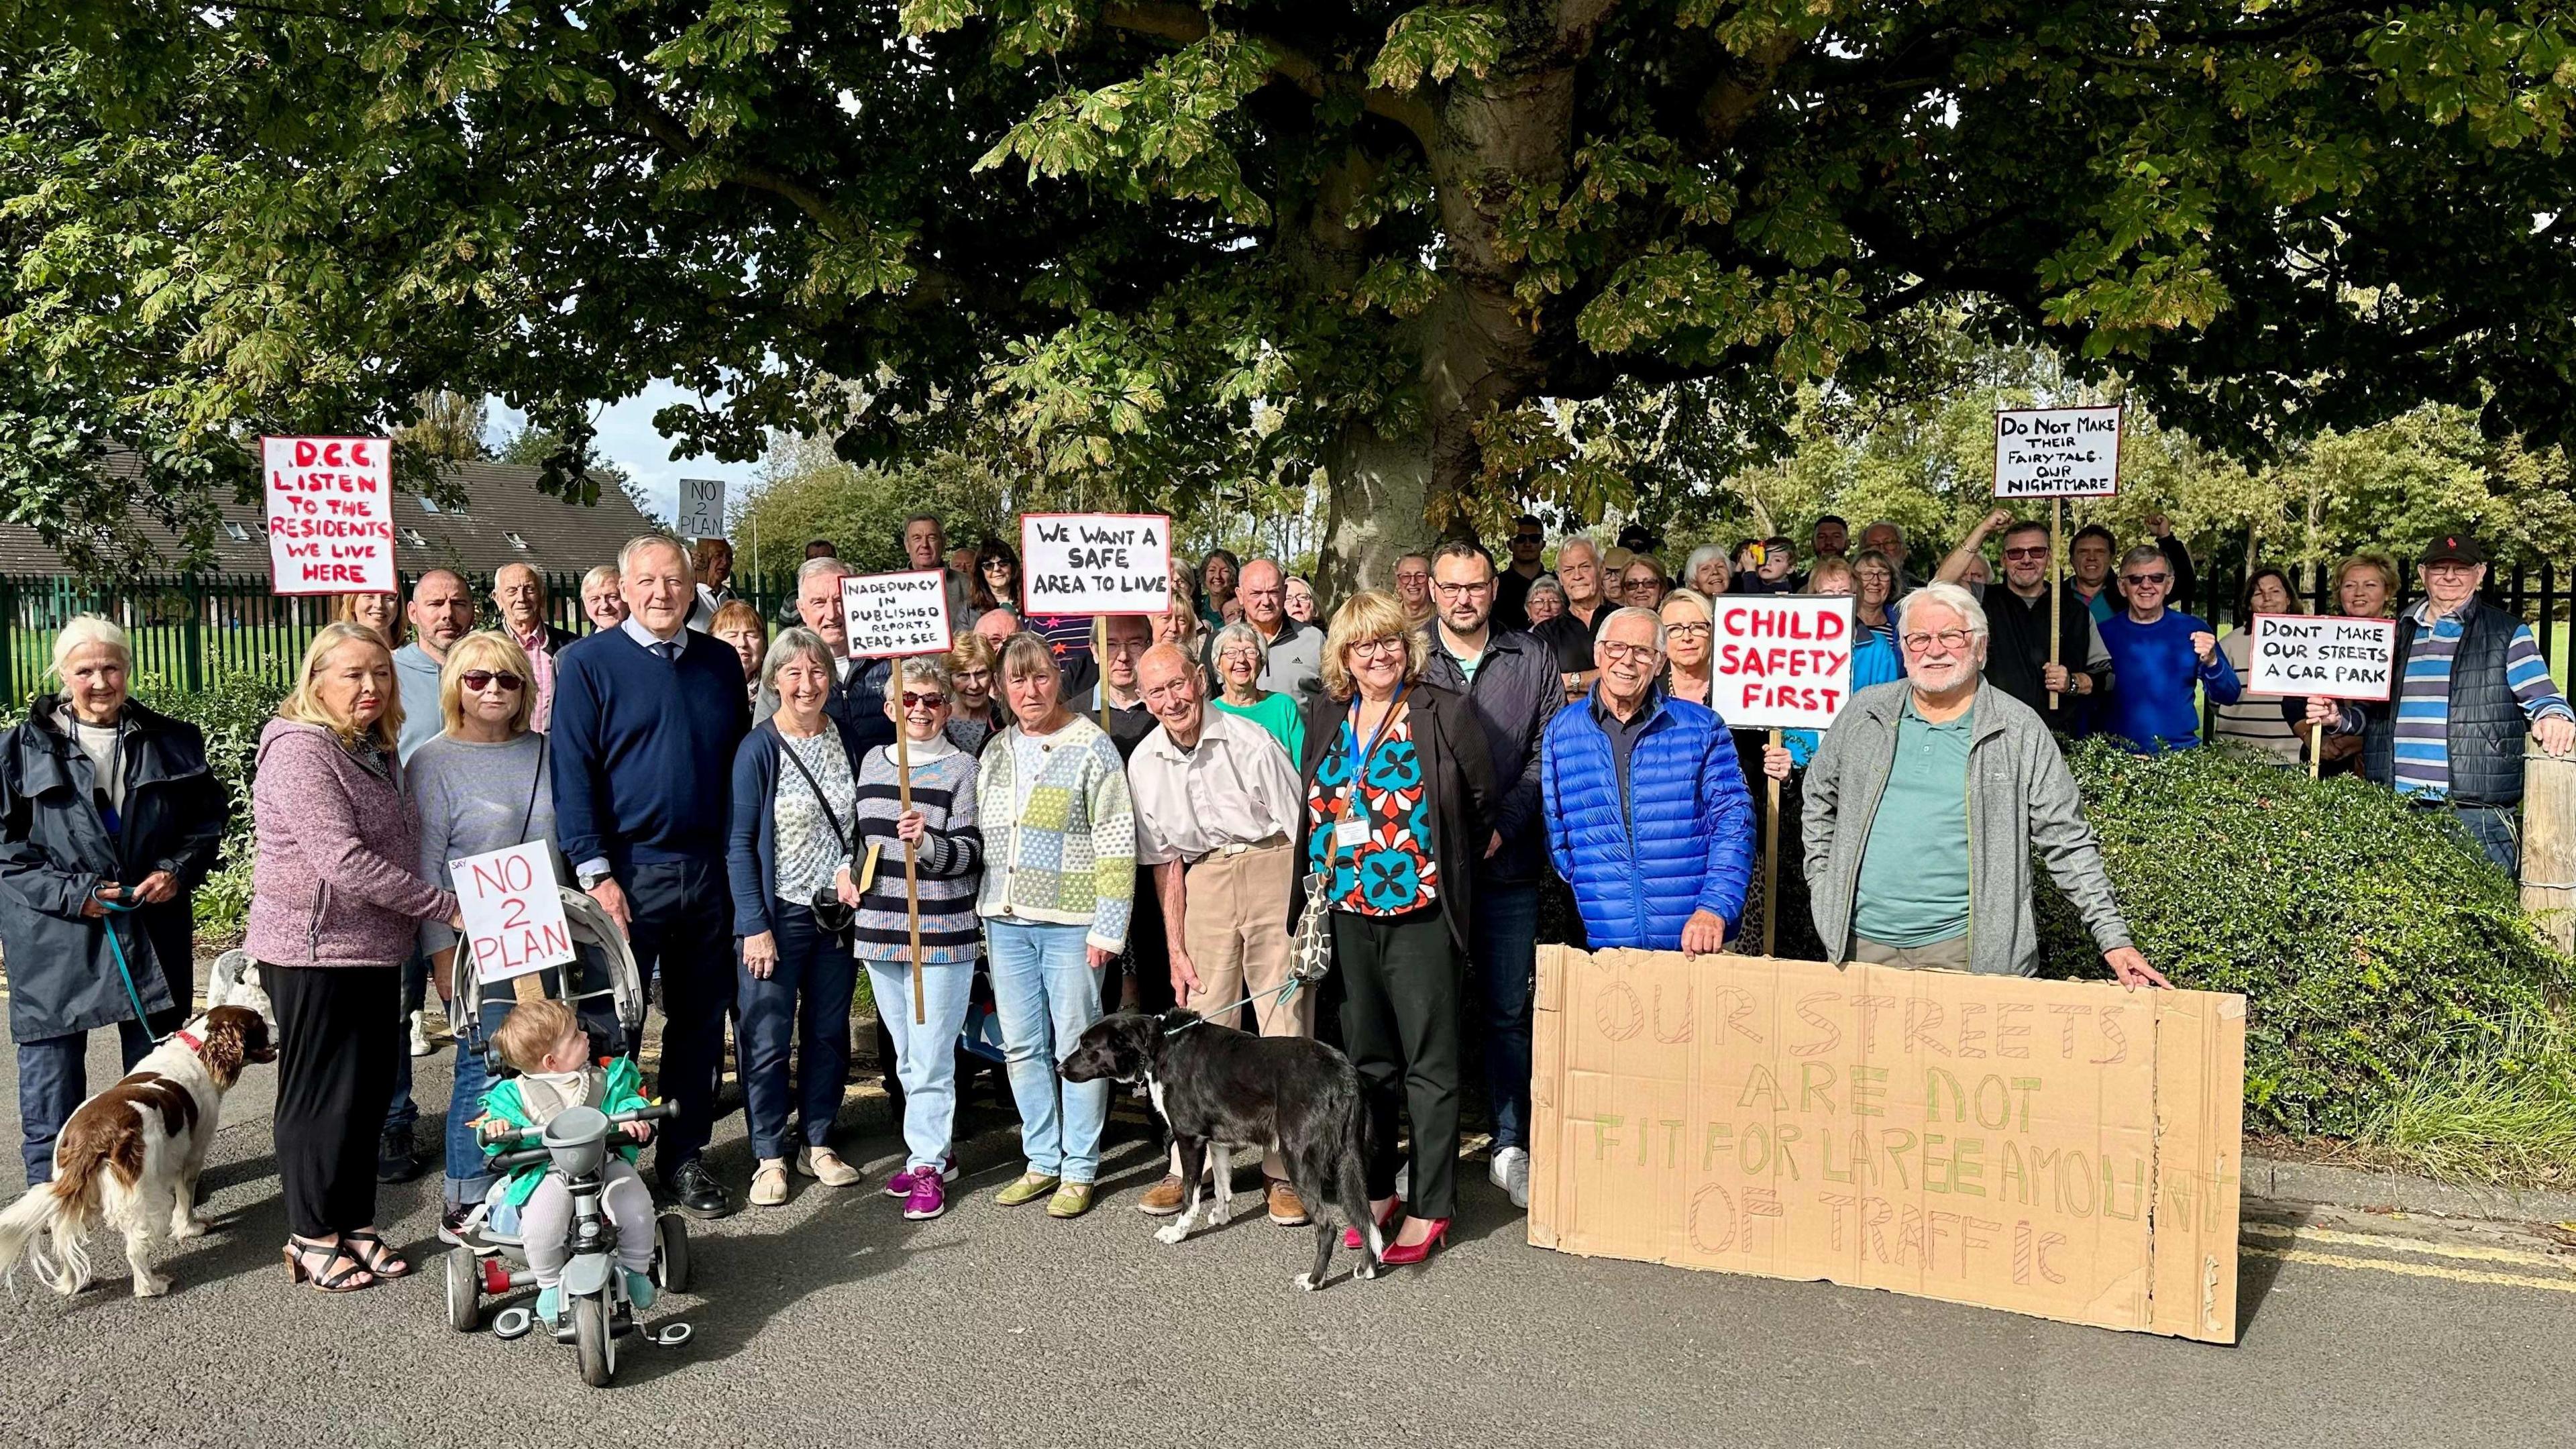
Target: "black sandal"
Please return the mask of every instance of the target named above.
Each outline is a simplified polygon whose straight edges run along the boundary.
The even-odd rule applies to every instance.
[[[374,1286],[377,1280],[372,1271],[342,1244],[322,1244],[291,1235],[283,1253],[292,1281],[299,1285],[309,1281],[319,1290],[334,1294],[358,1291]],[[328,1271],[333,1265],[345,1261],[350,1265],[336,1273]],[[311,1266],[318,1259],[321,1267]]]
[[[384,1243],[378,1234],[371,1230],[343,1231],[340,1236],[344,1249],[356,1249],[350,1254],[378,1279],[390,1280],[409,1276],[415,1267]]]

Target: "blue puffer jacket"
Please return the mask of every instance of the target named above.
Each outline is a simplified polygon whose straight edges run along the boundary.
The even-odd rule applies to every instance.
[[[1718,716],[1704,706],[1666,698],[1659,691],[1646,707],[1655,712],[1632,748],[1629,810],[1622,811],[1611,745],[1589,701],[1560,710],[1546,728],[1542,760],[1544,813],[1553,864],[1574,889],[1591,948],[1678,949],[1684,926],[1693,913],[1704,908],[1724,919],[1729,937],[1736,933],[1752,875],[1754,815],[1732,740]]]

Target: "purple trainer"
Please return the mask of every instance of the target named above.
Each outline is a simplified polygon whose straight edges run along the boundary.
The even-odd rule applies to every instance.
[[[908,1220],[925,1220],[938,1217],[944,1212],[945,1184],[941,1173],[926,1170],[912,1175],[912,1188],[903,1206],[903,1216]]]
[[[908,1168],[890,1175],[883,1194],[889,1198],[908,1199],[913,1195],[916,1185],[916,1173]],[[946,1158],[941,1176],[945,1182],[954,1182],[960,1175],[956,1160],[952,1154]]]

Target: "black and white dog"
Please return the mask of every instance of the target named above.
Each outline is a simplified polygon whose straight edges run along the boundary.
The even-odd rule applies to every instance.
[[[1317,1249],[1313,1269],[1293,1280],[1301,1290],[1320,1289],[1330,1268],[1336,1230],[1321,1209],[1329,1196],[1362,1238],[1364,1259],[1355,1276],[1372,1279],[1380,1265],[1383,1235],[1368,1214],[1364,1173],[1367,1125],[1356,1071],[1342,1053],[1309,1039],[1256,1036],[1205,1021],[1192,1011],[1177,1010],[1159,1016],[1128,1012],[1110,1015],[1087,1029],[1059,1069],[1065,1081],[1142,1082],[1177,1141],[1180,1174],[1190,1193],[1184,1213],[1156,1234],[1162,1242],[1178,1245],[1197,1225],[1203,1202],[1202,1167],[1213,1157],[1214,1225],[1230,1221],[1232,1152],[1278,1150],[1290,1183],[1312,1214]]]

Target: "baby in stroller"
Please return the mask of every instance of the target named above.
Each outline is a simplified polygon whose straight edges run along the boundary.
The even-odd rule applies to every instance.
[[[589,1035],[574,1011],[558,1000],[541,999],[519,1004],[494,1032],[494,1048],[519,1075],[494,1085],[485,1097],[477,1136],[489,1138],[495,1124],[529,1133],[541,1129],[568,1108],[586,1105],[611,1115],[649,1106],[636,1065],[623,1056],[593,1057]],[[568,1260],[573,1199],[564,1181],[539,1161],[518,1167],[495,1185],[487,1202],[493,1230],[520,1235],[539,1290],[536,1315],[550,1325],[561,1319],[561,1280]],[[650,1192],[634,1166],[639,1147],[652,1133],[645,1122],[628,1122],[620,1129],[629,1139],[601,1168],[603,1204],[616,1230],[618,1263],[630,1301],[638,1310],[651,1306],[656,1292],[650,1275],[655,1248],[655,1217]],[[486,1146],[494,1156],[510,1149],[511,1143]]]

